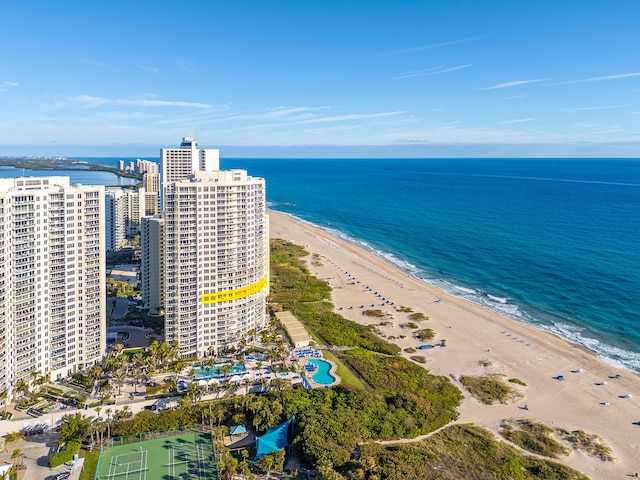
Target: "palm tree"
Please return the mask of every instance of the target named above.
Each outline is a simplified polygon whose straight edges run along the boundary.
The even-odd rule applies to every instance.
[[[252,382],[250,378],[246,377],[244,378],[243,378],[242,382],[246,389],[245,394],[248,394],[249,386]]]
[[[112,348],[112,352],[113,356],[117,357],[122,351],[124,349],[124,345],[121,343],[116,343]]]
[[[29,386],[28,385],[24,380],[25,379],[20,379],[16,384],[14,387],[14,390],[19,397],[21,398],[27,394],[29,390]]]
[[[147,368],[147,372],[151,374],[155,373],[158,362],[157,358],[151,355],[146,357],[145,362],[145,367]]]
[[[16,442],[21,439],[22,439],[26,438],[24,434],[20,432],[12,432],[8,434],[7,435],[5,441],[5,447],[9,448],[8,447],[10,443],[11,444]]]
[[[182,359],[177,359],[173,364],[171,368],[172,373],[173,371],[174,377],[174,381],[177,382],[179,374],[180,374],[185,365],[185,361]]]
[[[117,369],[114,375],[114,379],[115,379],[118,391],[118,397],[121,393],[121,388],[123,384],[126,377],[126,373],[124,369],[122,368],[118,368],[120,369]]]
[[[134,391],[137,395],[137,387],[141,377],[142,377],[143,373],[141,367],[136,365],[132,368],[131,373],[134,383]]]
[[[29,374],[30,378],[30,382],[32,386],[35,386],[36,379],[41,375],[39,371],[35,370],[32,370]]]
[[[132,358],[133,364],[141,367],[144,363],[144,356],[141,352],[137,352],[139,353],[134,354]]]
[[[112,411],[109,407],[105,410],[105,414],[107,423],[107,439],[111,438],[110,437],[110,427],[113,420],[113,418],[111,415]]]
[[[24,454],[20,449],[16,449],[12,452],[11,458],[13,465],[17,467],[17,466],[21,464],[22,458]]]

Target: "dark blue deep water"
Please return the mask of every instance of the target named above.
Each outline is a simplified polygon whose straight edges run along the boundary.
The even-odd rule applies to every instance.
[[[359,160],[225,159],[220,168],[240,168],[267,180],[267,196],[271,207],[317,225],[368,248],[403,269],[450,292],[593,349],[610,362],[640,373],[640,159],[363,159]]]
[[[366,248],[421,279],[515,319],[526,322],[596,351],[602,358],[618,366],[640,373],[640,159],[330,159],[221,159],[221,169],[239,168],[266,179],[269,207],[313,223]],[[115,166],[118,158],[85,158],[91,162]],[[91,175],[104,175],[98,172],[82,172]]]

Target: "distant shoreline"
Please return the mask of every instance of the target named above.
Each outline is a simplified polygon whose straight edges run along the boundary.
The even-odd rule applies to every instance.
[[[62,157],[61,158],[53,157],[0,157],[0,166],[11,167],[18,169],[59,171],[64,171],[78,169],[83,166],[82,170],[101,171],[112,173],[120,177],[142,180],[142,174],[125,171],[115,168],[103,165],[80,160],[74,160]]]

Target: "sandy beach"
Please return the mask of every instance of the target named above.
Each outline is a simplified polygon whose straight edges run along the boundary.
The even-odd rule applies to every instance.
[[[334,287],[332,299],[338,313],[351,320],[366,324],[379,324],[381,319],[363,316],[365,309],[379,309],[389,314],[390,325],[378,328],[383,336],[402,348],[404,356],[421,355],[427,357],[426,368],[434,373],[451,377],[465,395],[457,423],[473,423],[484,426],[497,433],[501,420],[512,418],[532,418],[549,426],[572,430],[580,430],[601,436],[613,450],[614,462],[608,462],[574,451],[568,456],[557,460],[588,475],[593,479],[625,478],[640,470],[640,425],[633,422],[640,422],[640,377],[632,373],[615,369],[585,349],[452,295],[410,276],[369,252],[282,213],[270,211],[270,234],[272,238],[282,238],[303,246],[312,254],[321,255],[317,265],[308,264],[311,273]],[[457,380],[462,375],[476,375],[493,373],[523,380],[529,386],[517,388],[524,394],[522,399],[507,405],[484,405],[469,396]],[[431,320],[418,322],[420,327],[435,329],[436,337],[432,342],[421,342],[411,337],[411,329],[401,327],[408,319],[409,313],[398,312],[396,308],[401,305],[427,315]],[[446,348],[438,347],[412,354],[404,353],[405,348],[415,348],[425,343],[435,343],[446,338]],[[562,374],[564,381],[556,379]]]

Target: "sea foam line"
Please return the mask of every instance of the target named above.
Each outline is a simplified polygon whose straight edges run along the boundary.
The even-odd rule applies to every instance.
[[[389,252],[374,247],[364,240],[357,239],[344,232],[331,227],[324,227],[286,212],[278,211],[297,220],[322,230],[332,235],[368,251],[395,267],[419,280],[436,287],[453,296],[459,297],[486,308],[500,315],[526,324],[560,338],[566,341],[583,346],[593,351],[600,359],[617,368],[630,371],[640,372],[640,353],[624,350],[620,348],[583,335],[585,329],[576,325],[565,324],[561,319],[547,323],[530,315],[527,311],[516,304],[509,302],[509,298],[485,293],[481,290],[458,285],[446,280],[430,276],[429,273]]]

